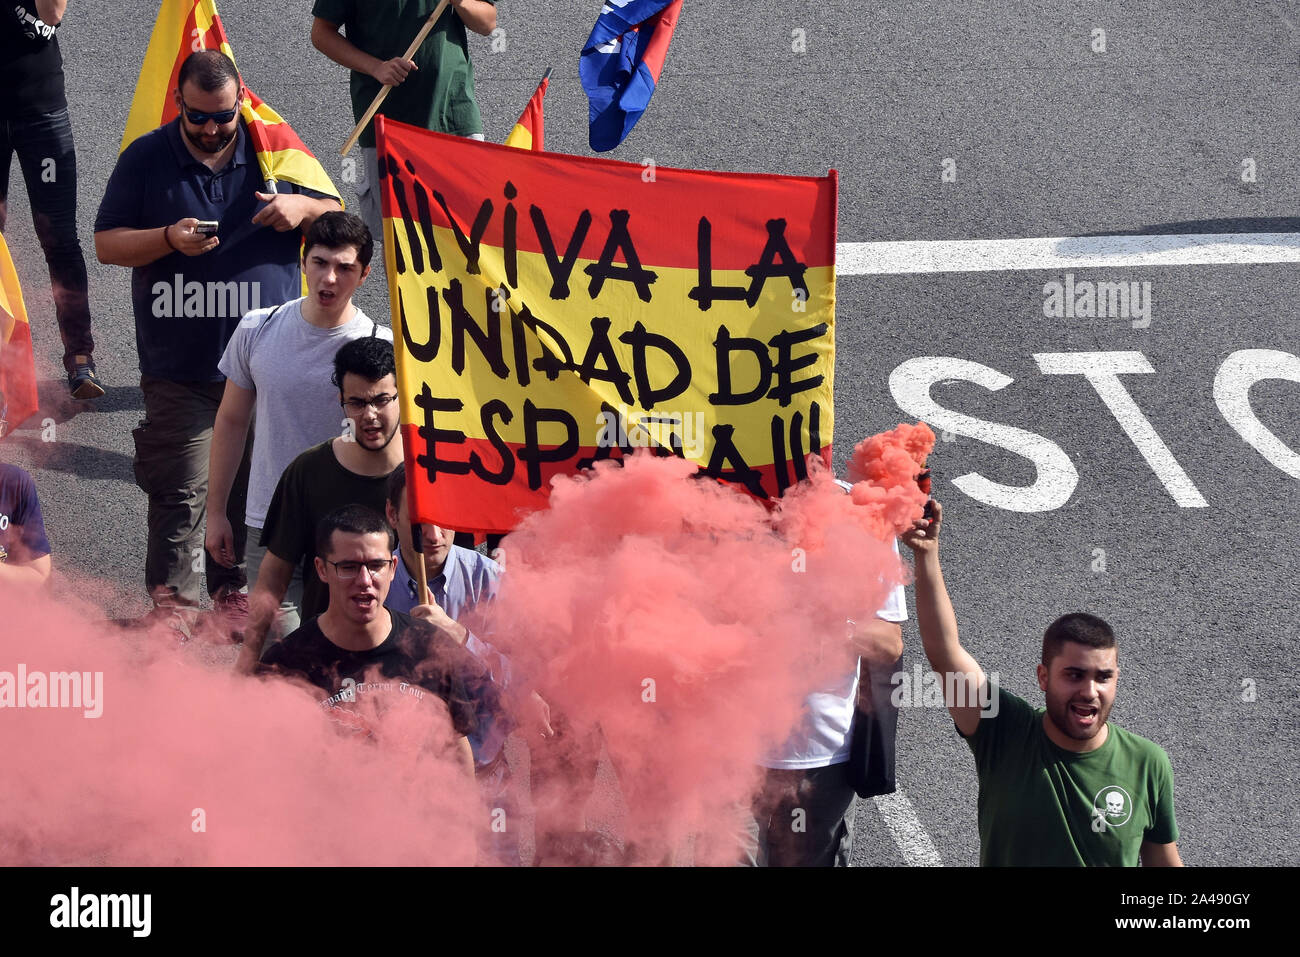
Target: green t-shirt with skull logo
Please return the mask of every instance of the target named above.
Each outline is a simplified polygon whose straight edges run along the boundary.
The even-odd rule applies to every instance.
[[[1110,724],[1106,743],[1092,752],[1069,752],[1052,743],[1043,728],[1044,708],[1036,709],[1015,695],[998,687],[999,707],[995,717],[983,716],[974,734],[966,739],[975,756],[979,782],[978,815],[982,866],[1137,866],[1142,843],[1167,844],[1179,839],[1174,812],[1173,777],[1168,755],[1156,743]]]

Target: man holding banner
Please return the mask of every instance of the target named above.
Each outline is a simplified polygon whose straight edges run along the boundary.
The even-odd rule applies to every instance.
[[[429,129],[483,140],[481,116],[474,98],[474,78],[468,50],[467,29],[486,36],[496,28],[495,0],[374,0],[314,0],[311,43],[334,62],[351,69],[350,88],[355,117],[359,122],[377,94],[386,86],[393,87],[378,113]],[[365,176],[356,184],[362,216],[378,242],[383,240],[378,167],[373,126],[367,126],[360,136]],[[410,59],[401,56],[431,13],[441,11],[431,32]]]
[[[236,561],[226,569],[204,554],[203,534],[210,439],[225,384],[217,366],[232,333],[246,312],[300,295],[300,235],[321,213],[342,208],[335,197],[282,180],[277,195],[267,194],[256,151],[239,115],[241,83],[233,61],[218,50],[201,50],[184,59],[174,95],[179,117],[134,141],[124,150],[110,179],[95,224],[96,251],[102,263],[133,267],[131,290],[146,414],[134,434],[136,480],[149,499],[145,581],[157,615],[187,638],[197,618],[199,569],[206,567],[208,589],[221,611],[245,586],[242,539],[236,541]],[[235,529],[242,529],[248,465],[246,460],[227,508]]]

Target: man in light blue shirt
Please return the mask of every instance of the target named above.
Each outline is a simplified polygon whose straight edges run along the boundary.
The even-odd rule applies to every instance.
[[[520,822],[509,789],[509,770],[502,747],[513,726],[500,701],[510,680],[508,661],[495,648],[460,621],[469,620],[494,598],[502,567],[479,552],[452,544],[454,532],[434,525],[421,525],[421,547],[432,601],[419,601],[418,561],[406,494],[406,471],[403,463],[389,477],[386,517],[398,534],[397,568],[384,605],[389,609],[425,619],[448,634],[486,665],[493,686],[503,694],[476,698],[477,729],[469,738],[475,760],[476,776],[491,815],[491,839],[484,849],[496,863],[519,865],[517,830]]]

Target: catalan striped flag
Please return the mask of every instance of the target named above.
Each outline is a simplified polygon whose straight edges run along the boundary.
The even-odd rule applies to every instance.
[[[770,501],[808,474],[810,457],[831,461],[837,176],[800,177],[674,169],[551,152],[530,152],[419,129],[380,117],[377,132],[399,394],[413,519],[465,531],[508,532],[529,512],[547,506],[551,479],[642,450],[692,460],[703,475],[735,484]]]
[[[132,141],[177,117],[178,110],[173,96],[182,62],[193,52],[203,49],[218,49],[234,60],[233,53],[213,0],[163,0],[144,59],[120,149],[124,150]],[[274,182],[286,181],[339,199],[339,193],[322,166],[286,121],[241,82],[241,114],[256,151],[268,192],[274,192]]]
[[[544,128],[543,101],[549,82],[550,68],[548,68],[517,122],[503,143],[508,146],[537,151],[544,151]]]
[[[606,0],[594,28],[580,55],[579,68],[581,81],[589,99],[590,147],[599,152],[611,150],[622,142],[643,114],[653,93],[666,58],[668,46],[681,12],[682,0]]]
[[[38,410],[38,401],[34,355],[30,327],[17,274],[4,237],[0,234],[0,388],[3,392],[8,406],[7,419],[11,428],[15,428]]]

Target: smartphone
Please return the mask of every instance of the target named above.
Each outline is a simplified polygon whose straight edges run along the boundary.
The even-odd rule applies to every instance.
[[[918,475],[916,480],[919,488],[927,497],[923,515],[924,519],[931,520],[934,516],[933,500],[931,496],[932,484],[932,470],[927,467]]]
[[[215,236],[218,231],[218,221],[197,221],[194,228],[196,233],[207,236]]]

